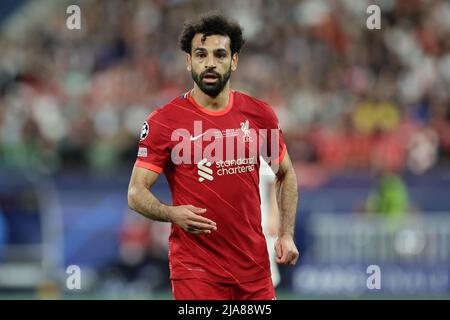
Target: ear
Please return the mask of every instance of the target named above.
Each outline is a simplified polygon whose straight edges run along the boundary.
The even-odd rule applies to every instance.
[[[191,71],[191,55],[187,53],[185,53],[185,60],[186,66],[188,71]]]
[[[234,71],[237,69],[238,61],[238,57],[239,59],[238,53],[234,53],[232,57],[231,66],[231,70]]]

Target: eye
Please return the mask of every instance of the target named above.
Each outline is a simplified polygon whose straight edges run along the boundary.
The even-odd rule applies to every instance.
[[[206,56],[206,54],[202,53],[198,53],[196,56],[199,58],[205,58]]]

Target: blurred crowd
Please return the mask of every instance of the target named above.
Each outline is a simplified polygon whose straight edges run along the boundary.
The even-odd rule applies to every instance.
[[[94,172],[113,172],[120,167],[130,167],[135,159],[140,126],[151,111],[192,87],[192,81],[184,66],[183,53],[179,50],[177,40],[184,20],[214,8],[241,22],[247,42],[242,51],[237,72],[232,77],[232,87],[270,102],[278,115],[292,159],[308,178],[308,171],[329,174],[344,172],[405,171],[421,174],[437,166],[449,166],[450,155],[450,2],[443,0],[386,0],[377,2],[381,8],[381,30],[369,30],[366,26],[368,0],[312,1],[279,0],[224,1],[150,0],[111,1],[81,0],[76,2],[81,9],[81,30],[67,30],[64,1],[50,5],[45,15],[28,19],[19,15],[11,17],[17,21],[2,24],[0,42],[0,166],[50,174],[73,168],[89,168]],[[28,28],[11,29],[22,22],[28,24]]]

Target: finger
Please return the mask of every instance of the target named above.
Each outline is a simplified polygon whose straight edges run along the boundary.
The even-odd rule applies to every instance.
[[[294,252],[293,251],[289,251],[289,253],[286,259],[286,264],[289,264],[290,265],[295,258]]]
[[[291,260],[290,265],[294,266],[294,264],[295,266],[297,262],[299,257],[299,256],[298,252],[294,257],[292,261]]]
[[[283,255],[283,252],[282,247],[279,241],[277,241],[275,245],[276,257],[276,261],[277,263],[281,263],[281,259]]]
[[[281,258],[282,254],[282,249],[281,245],[279,241],[278,240],[275,244],[274,249],[275,247],[276,256],[277,258]]]
[[[211,230],[202,230],[196,229],[192,227],[188,227],[186,231],[193,234],[200,235],[206,235],[211,234]]]
[[[298,251],[294,249],[290,249],[292,250],[289,250],[285,263],[285,264],[294,265],[296,264],[298,257]]]
[[[209,224],[213,226],[216,226],[216,223],[213,221],[205,217],[200,216],[194,213],[190,216],[190,220],[193,221],[203,223]]]
[[[192,222],[189,225],[195,229],[204,230],[217,230],[216,226],[212,225],[208,223]]]
[[[281,260],[280,258],[282,264],[290,264],[290,263],[295,257],[294,255],[295,251],[291,248],[287,248],[285,247],[283,251],[283,256],[282,254]]]
[[[281,260],[282,265],[283,264],[288,264],[290,260],[291,256],[289,251],[288,250],[284,250],[283,255],[280,260]]]
[[[186,208],[193,212],[197,214],[202,214],[206,212],[206,209],[205,208],[201,208],[190,205],[189,205],[187,206],[186,207]]]
[[[184,230],[190,233],[197,234],[210,234],[211,232],[211,230],[199,229],[198,230],[195,226],[189,225],[191,226],[186,226],[188,227]]]

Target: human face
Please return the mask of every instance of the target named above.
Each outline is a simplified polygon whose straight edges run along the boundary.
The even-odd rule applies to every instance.
[[[186,61],[188,70],[191,71],[192,78],[200,89],[206,94],[214,98],[220,94],[230,79],[231,71],[236,71],[238,57],[237,53],[231,56],[230,39],[228,36],[220,35],[211,35],[206,37],[200,33],[195,35],[192,41],[192,50],[190,55],[186,53]]]

